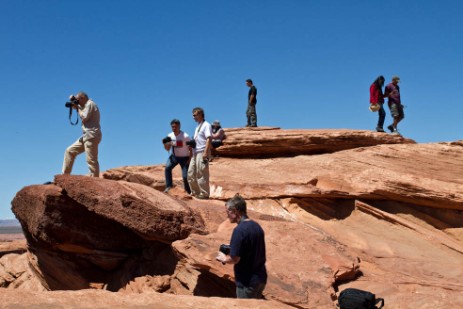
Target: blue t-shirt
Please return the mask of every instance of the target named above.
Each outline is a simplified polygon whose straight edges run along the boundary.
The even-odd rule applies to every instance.
[[[265,264],[266,260],[265,241],[264,231],[259,224],[251,220],[241,221],[233,231],[230,243],[230,257],[240,256],[240,262],[234,265],[235,281],[237,287],[250,286],[254,286],[260,283],[267,283],[267,274]]]

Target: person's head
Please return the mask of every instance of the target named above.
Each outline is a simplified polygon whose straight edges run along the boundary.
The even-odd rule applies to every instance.
[[[218,121],[220,120],[215,120],[212,124],[211,126],[213,127],[220,128],[221,126],[220,122]]]
[[[194,120],[199,123],[203,121],[205,118],[204,110],[200,107],[195,107],[192,112]]]
[[[246,85],[249,87],[253,86],[253,81],[251,79],[247,79],[246,81]]]
[[[398,76],[393,76],[392,79],[392,83],[396,85],[400,82],[400,77]]]
[[[228,218],[231,223],[238,223],[243,216],[247,216],[247,212],[246,201],[237,193],[234,197],[228,200],[225,204],[227,215]]]
[[[79,102],[79,105],[84,106],[89,99],[88,95],[84,92],[81,91],[80,93],[79,91],[75,97]]]
[[[384,84],[385,80],[384,76],[380,75],[374,82],[374,84],[378,86],[378,87],[382,87]]]
[[[180,131],[180,129],[181,125],[179,120],[177,119],[173,119],[170,124],[171,124],[172,131],[177,135]]]

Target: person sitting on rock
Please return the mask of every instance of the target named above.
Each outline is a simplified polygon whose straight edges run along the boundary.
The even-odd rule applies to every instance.
[[[223,140],[226,139],[226,136],[224,131],[219,121],[217,120],[215,120],[212,124],[212,133],[211,137],[212,139],[211,144],[214,149],[219,147],[223,145]]]

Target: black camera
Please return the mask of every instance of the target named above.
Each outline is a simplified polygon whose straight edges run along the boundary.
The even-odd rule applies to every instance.
[[[168,136],[162,139],[162,143],[164,144],[168,143],[172,141],[171,137]]]
[[[73,96],[71,96],[70,99],[70,101],[66,102],[65,105],[66,108],[69,108],[69,121],[71,125],[77,125],[78,123],[78,114],[76,117],[76,121],[74,122],[71,120],[73,107],[77,107],[79,103],[78,99],[77,99]]]
[[[77,100],[73,95],[70,99],[70,101],[66,102],[65,105],[66,108],[72,108],[74,106],[79,104],[78,98]]]
[[[230,249],[231,249],[230,245],[222,244],[221,244],[219,248],[219,251],[225,254],[225,255],[229,255],[230,253]]]
[[[193,140],[187,141],[186,144],[187,145],[193,148],[197,147],[196,146],[196,142],[193,138]]]

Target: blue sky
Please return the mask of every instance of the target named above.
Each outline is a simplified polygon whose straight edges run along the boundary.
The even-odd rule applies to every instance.
[[[245,79],[252,78],[258,90],[258,125],[311,129],[328,128],[375,129],[378,114],[368,112],[369,86],[378,75],[384,75],[388,82],[394,74],[401,77],[401,91],[406,117],[398,127],[403,135],[421,143],[461,140],[463,101],[458,94],[462,81],[463,38],[463,1],[362,1],[324,0],[248,1],[236,0],[130,1],[0,0],[0,28],[1,140],[0,219],[13,218],[10,201],[23,186],[46,182],[61,171],[64,149],[80,136],[80,127],[70,125],[64,104],[70,94],[83,90],[100,106],[103,138],[100,148],[100,164],[102,170],[129,165],[151,165],[165,162],[167,155],[160,141],[169,131],[171,118],[180,118],[184,131],[191,134],[195,126],[191,116],[192,107],[200,106],[205,109],[207,120],[220,119],[224,128],[244,126],[247,95]],[[73,174],[87,174],[85,155],[76,159]],[[392,122],[387,109],[386,125]]]

